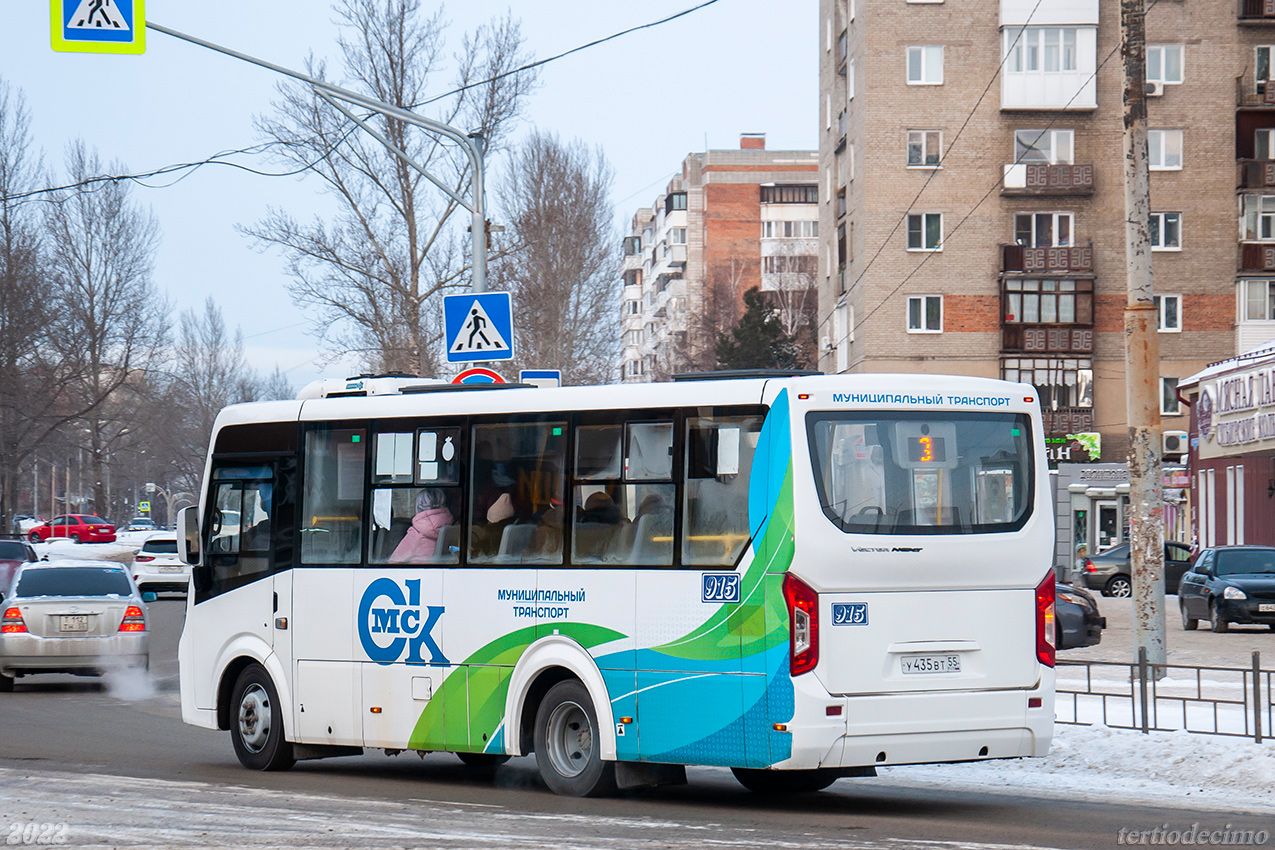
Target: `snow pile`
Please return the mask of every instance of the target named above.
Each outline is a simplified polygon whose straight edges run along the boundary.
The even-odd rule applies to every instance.
[[[133,545],[119,542],[109,543],[76,543],[67,539],[55,539],[47,542],[32,545],[38,557],[52,559],[64,558],[86,560],[106,560],[132,565],[134,556],[141,544]]]
[[[1100,801],[1116,798],[1169,805],[1188,802],[1195,808],[1268,813],[1275,810],[1275,741],[1256,744],[1254,740],[1178,732],[1143,734],[1139,732],[1102,727],[1056,726],[1051,753],[1043,759],[1002,760],[950,765],[927,765],[884,768],[880,775],[915,787],[933,785]]]

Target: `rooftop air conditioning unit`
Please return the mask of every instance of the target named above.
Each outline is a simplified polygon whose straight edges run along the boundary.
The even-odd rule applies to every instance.
[[[1165,87],[1163,82],[1159,81],[1152,82],[1148,82],[1146,86],[1146,95],[1149,97],[1159,97],[1164,95]]]
[[[1162,433],[1163,443],[1163,454],[1168,455],[1179,455],[1186,454],[1188,450],[1188,434],[1184,431],[1166,431]]]

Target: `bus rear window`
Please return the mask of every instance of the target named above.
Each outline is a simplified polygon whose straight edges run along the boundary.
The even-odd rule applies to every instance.
[[[815,479],[824,515],[844,532],[875,534],[958,534],[1006,532],[1021,528],[1030,512],[1034,482],[1029,417],[1020,414],[966,413],[919,414],[858,411],[845,413],[813,412],[806,417]]]

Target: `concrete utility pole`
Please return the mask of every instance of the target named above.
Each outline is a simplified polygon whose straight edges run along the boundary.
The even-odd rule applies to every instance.
[[[1166,664],[1167,657],[1165,637],[1161,431],[1159,393],[1158,311],[1154,300],[1150,235],[1149,155],[1147,126],[1145,17],[1144,0],[1121,0],[1121,45],[1124,73],[1124,124],[1127,291],[1125,318],[1127,416],[1129,441],[1130,493],[1130,547],[1134,613],[1135,655],[1145,646],[1150,664]]]

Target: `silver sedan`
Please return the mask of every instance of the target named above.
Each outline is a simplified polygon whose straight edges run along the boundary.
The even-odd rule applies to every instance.
[[[94,676],[119,667],[147,668],[149,664],[149,623],[144,603],[155,600],[154,594],[140,592],[123,564],[96,561],[60,560],[24,565],[17,570],[9,587],[2,590],[0,628],[0,691],[11,691],[16,677],[32,674],[58,672]]]

